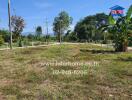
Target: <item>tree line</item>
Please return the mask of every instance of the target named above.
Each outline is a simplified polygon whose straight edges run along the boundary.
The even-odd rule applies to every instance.
[[[26,36],[22,35],[23,29],[24,29],[26,24],[25,23],[24,19],[20,16],[16,16],[16,15],[11,17],[11,24],[13,36],[13,42],[17,42],[18,41],[19,46],[22,46],[22,42],[25,40],[30,41],[43,41],[47,42],[51,40],[60,42],[61,43],[62,41],[73,42],[93,42],[97,43],[100,41],[103,43],[108,43],[108,40],[113,40],[111,41],[115,44],[114,46],[116,51],[126,51],[128,45],[132,45],[132,16],[131,18],[132,12],[132,6],[130,6],[125,16],[117,18],[119,19],[117,20],[115,20],[112,15],[107,15],[104,13],[100,13],[93,15],[88,16],[78,21],[74,28],[74,30],[70,30],[70,25],[72,24],[73,20],[73,18],[65,11],[60,12],[54,19],[53,26],[54,36],[50,36],[49,34],[43,35],[43,33],[42,26],[37,26],[35,30],[35,34],[29,34]],[[1,45],[5,42],[9,42],[9,32],[5,30],[0,30],[0,45]]]

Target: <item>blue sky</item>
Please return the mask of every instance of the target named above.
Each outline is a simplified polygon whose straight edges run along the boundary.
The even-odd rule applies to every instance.
[[[72,15],[73,19],[73,24],[71,25],[71,29],[73,29],[73,28],[77,22],[78,21],[86,16],[91,15],[98,13],[104,12],[104,13],[108,14],[110,10],[108,9],[111,7],[115,5],[119,5],[124,7],[126,11],[131,4],[132,4],[132,0],[11,0],[11,13],[12,15],[17,14],[15,15],[21,16],[25,19],[26,25],[26,29],[25,27],[24,32],[34,32],[36,26],[40,25],[44,28],[42,29],[45,30],[45,21],[47,17],[49,24],[49,30],[51,34],[52,32],[52,24],[55,16],[57,16],[60,11],[64,10],[68,12],[71,17]],[[7,8],[7,4],[8,0],[0,0],[0,28],[8,29],[8,23]],[[45,31],[44,32],[45,34]]]

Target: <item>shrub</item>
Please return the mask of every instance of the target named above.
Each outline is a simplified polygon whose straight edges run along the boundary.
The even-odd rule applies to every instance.
[[[30,43],[27,38],[24,38],[23,41],[23,45],[26,46],[30,45]]]
[[[19,39],[17,42],[17,43],[19,47],[23,47],[23,44],[22,39]]]
[[[107,40],[103,40],[102,42],[103,44],[107,44],[109,42]]]
[[[0,36],[0,47],[4,42],[4,40],[1,34]]]
[[[129,39],[129,46],[132,46],[132,37],[130,38]]]

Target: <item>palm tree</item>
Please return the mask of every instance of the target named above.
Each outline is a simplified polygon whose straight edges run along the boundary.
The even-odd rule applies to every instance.
[[[115,20],[110,13],[109,18],[109,25],[105,25],[100,28],[104,30],[103,31],[107,30],[108,32],[112,33],[113,42],[115,43],[114,48],[115,46],[115,51],[120,52],[125,52],[127,51],[128,43],[128,39],[131,35],[132,37],[132,27],[131,29],[132,25],[132,15],[131,17],[132,13],[132,5],[131,5],[126,14],[126,16],[121,16],[116,20]]]

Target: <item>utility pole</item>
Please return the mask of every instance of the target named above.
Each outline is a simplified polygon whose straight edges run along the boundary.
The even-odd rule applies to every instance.
[[[46,29],[47,37],[46,35],[47,45],[49,43],[48,38],[49,40],[49,32],[48,25],[48,21],[46,17]]]
[[[61,28],[62,20],[60,20],[59,27],[60,29],[59,32],[60,30],[59,35],[59,41],[61,45],[62,40],[62,36],[61,38],[62,32],[62,28],[61,30],[62,26]]]
[[[9,22],[9,26],[10,38],[10,49],[12,49],[12,37],[11,24],[11,20],[10,7],[10,0],[8,0],[8,14]]]

